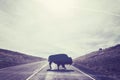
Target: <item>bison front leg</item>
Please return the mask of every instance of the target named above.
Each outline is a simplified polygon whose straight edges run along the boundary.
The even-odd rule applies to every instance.
[[[49,62],[49,66],[51,70],[52,69],[52,65],[51,67],[52,62]]]
[[[57,67],[59,71],[59,68],[60,64],[57,64]]]
[[[63,63],[62,66],[65,70],[66,68],[64,64]]]

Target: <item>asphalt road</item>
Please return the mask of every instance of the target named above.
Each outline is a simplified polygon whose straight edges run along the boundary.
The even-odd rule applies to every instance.
[[[61,68],[59,69],[62,69],[58,71],[56,67],[56,65],[52,65],[53,69],[51,70],[49,70],[49,67],[47,62],[45,61],[41,61],[43,62],[38,62],[27,64],[17,66],[5,68],[4,69],[0,69],[0,80],[96,80],[90,76],[87,74],[86,74],[83,72],[72,66],[66,66],[67,70],[65,70]]]
[[[4,68],[0,69],[0,80],[25,80],[30,76],[36,72],[36,68],[37,69],[41,68],[45,63],[46,65],[46,61],[40,61],[42,62],[37,62],[26,64],[16,66]]]

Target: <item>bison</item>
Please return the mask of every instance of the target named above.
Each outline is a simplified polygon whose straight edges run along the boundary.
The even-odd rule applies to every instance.
[[[59,67],[60,65],[65,69],[66,69],[65,65],[68,64],[70,64],[71,66],[72,62],[73,62],[71,57],[69,57],[65,54],[57,54],[53,55],[50,55],[48,59],[49,63],[50,70],[51,69],[53,68],[51,66],[52,62],[56,64],[57,64],[57,67],[59,71]]]

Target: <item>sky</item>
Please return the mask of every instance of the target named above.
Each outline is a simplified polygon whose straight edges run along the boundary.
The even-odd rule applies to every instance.
[[[0,0],[0,48],[12,50],[35,56],[45,57],[46,58],[50,55],[52,54],[65,53],[74,58],[90,53],[90,52],[98,50],[100,48],[106,48],[120,43],[120,8],[119,3],[120,5],[120,0]]]

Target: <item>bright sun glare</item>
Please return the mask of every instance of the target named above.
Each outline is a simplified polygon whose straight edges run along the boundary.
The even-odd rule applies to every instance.
[[[73,0],[40,0],[44,7],[45,8],[52,14],[55,15],[63,15],[64,16],[70,13],[73,8],[74,8],[75,4]]]

